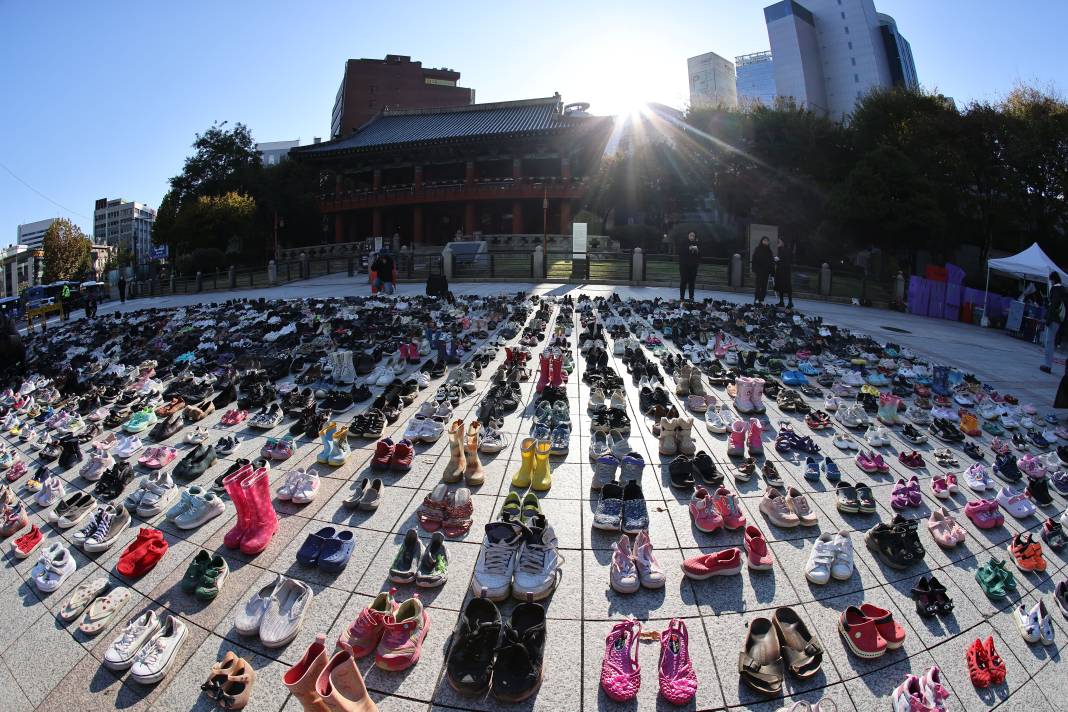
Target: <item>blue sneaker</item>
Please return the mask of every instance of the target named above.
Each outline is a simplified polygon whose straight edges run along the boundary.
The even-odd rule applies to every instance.
[[[842,476],[840,469],[834,461],[828,458],[824,459],[823,467],[824,473],[828,481],[832,483],[836,483],[840,481]]]
[[[812,481],[818,481],[820,478],[820,468],[814,457],[807,457],[805,464],[804,475],[805,479]]]

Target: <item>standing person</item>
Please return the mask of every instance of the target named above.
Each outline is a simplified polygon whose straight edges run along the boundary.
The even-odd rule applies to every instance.
[[[97,308],[95,292],[95,287],[91,287],[86,290],[84,307],[85,311],[85,315],[87,319],[95,317]]]
[[[700,249],[695,232],[688,232],[686,241],[679,247],[678,252],[680,279],[680,301],[685,300],[687,291],[689,295],[689,300],[693,302],[697,274],[700,263]]]
[[[16,369],[16,373],[21,372],[21,367],[25,360],[25,348],[15,322],[11,317],[4,312],[0,312],[0,363],[5,367]]]
[[[387,294],[394,294],[395,290],[395,265],[394,260],[387,249],[383,249],[378,254],[370,269],[375,272],[375,286],[377,290],[383,291]]]
[[[1046,315],[1045,350],[1044,363],[1039,369],[1046,373],[1051,373],[1053,358],[1058,332],[1064,319],[1066,306],[1064,288],[1061,283],[1061,277],[1056,271],[1050,274],[1050,288],[1047,303]]]
[[[119,293],[120,303],[124,303],[126,299],[126,288],[127,284],[126,279],[124,275],[120,273],[117,284]]]
[[[768,280],[773,268],[774,256],[770,247],[769,237],[762,237],[758,246],[754,249],[751,259],[751,267],[756,279],[755,292],[755,302],[762,305],[766,296]]]
[[[792,246],[784,238],[778,237],[778,254],[775,260],[775,284],[779,297],[778,307],[784,306],[784,296],[788,299],[787,307],[792,309],[794,307],[792,299]]]

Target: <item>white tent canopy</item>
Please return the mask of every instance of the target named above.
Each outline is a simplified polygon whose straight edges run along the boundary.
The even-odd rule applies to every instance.
[[[988,270],[986,284],[986,290],[988,294],[991,269],[997,271],[1041,283],[1045,283],[1053,272],[1060,273],[1063,282],[1068,283],[1068,273],[1058,267],[1045,253],[1037,243],[1033,243],[1030,247],[1015,255],[1007,257],[988,260]],[[984,298],[984,314],[983,318],[984,326],[988,323],[986,316],[986,298]]]

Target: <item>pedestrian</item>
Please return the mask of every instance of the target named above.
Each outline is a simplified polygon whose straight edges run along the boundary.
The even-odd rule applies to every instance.
[[[766,296],[768,280],[772,272],[774,261],[774,256],[770,247],[769,237],[762,237],[758,245],[753,252],[751,259],[751,267],[756,279],[755,294],[755,302],[762,305]]]
[[[120,274],[117,284],[119,293],[120,303],[124,303],[126,300],[126,289],[127,283],[124,275]]]
[[[377,291],[383,291],[387,294],[394,294],[396,278],[395,271],[395,262],[388,249],[384,248],[378,254],[371,267],[371,271],[375,273],[374,286]]]
[[[94,291],[94,288],[90,288],[86,291],[84,308],[85,310],[85,315],[87,319],[95,317],[97,309],[96,298]]]
[[[794,307],[792,299],[792,262],[793,258],[792,247],[784,238],[778,237],[778,254],[775,258],[775,285],[779,298],[778,306],[784,306],[784,296],[788,302],[785,306],[791,309]]]
[[[1058,272],[1052,272],[1049,277],[1050,284],[1045,319],[1046,326],[1045,337],[1045,350],[1044,363],[1039,369],[1046,373],[1051,373],[1055,348],[1058,332],[1064,319],[1066,307],[1064,288],[1061,283],[1061,278]]]
[[[20,373],[25,360],[25,348],[15,322],[7,313],[0,312],[0,362],[3,368],[12,368],[16,373]]]
[[[679,288],[680,292],[680,301],[685,300],[688,291],[690,301],[694,301],[694,296],[697,274],[700,263],[700,248],[697,238],[696,233],[692,231],[688,233],[686,241],[678,249],[678,254],[680,278]]]

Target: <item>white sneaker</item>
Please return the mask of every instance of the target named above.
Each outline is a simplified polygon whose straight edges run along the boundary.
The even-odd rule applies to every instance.
[[[564,560],[557,550],[558,542],[553,529],[542,516],[535,516],[529,528],[531,536],[520,544],[517,556],[511,595],[518,600],[541,600],[549,596],[558,584],[562,574],[560,570]]]
[[[834,535],[834,560],[830,568],[830,573],[833,578],[844,581],[851,578],[854,570],[854,554],[849,531],[843,530]]]
[[[149,611],[130,621],[124,628],[122,633],[106,649],[103,660],[105,666],[113,670],[124,670],[133,665],[139,651],[160,629],[160,621],[154,611]]]
[[[187,530],[196,528],[225,512],[226,508],[225,502],[218,496],[211,492],[192,495],[189,499],[188,505],[172,519],[179,529]]]
[[[177,653],[187,636],[187,627],[181,620],[172,615],[167,615],[160,629],[138,652],[130,672],[132,679],[143,684],[154,684],[164,677],[176,658]]]
[[[835,561],[836,551],[833,534],[824,531],[814,543],[805,567],[805,575],[808,580],[818,585],[824,585],[830,580],[831,568]]]
[[[47,593],[56,591],[77,569],[77,563],[67,548],[61,545],[54,549],[51,545],[33,569],[37,572],[34,576],[34,582],[39,590]]]
[[[509,596],[512,578],[516,568],[516,556],[523,534],[517,524],[502,522],[491,522],[485,526],[485,535],[476,564],[471,585],[472,594],[477,597],[483,595],[493,601],[498,602],[504,600]]]
[[[843,433],[837,433],[833,439],[833,444],[843,450],[856,450],[859,452],[860,447],[858,442],[847,434]]]

